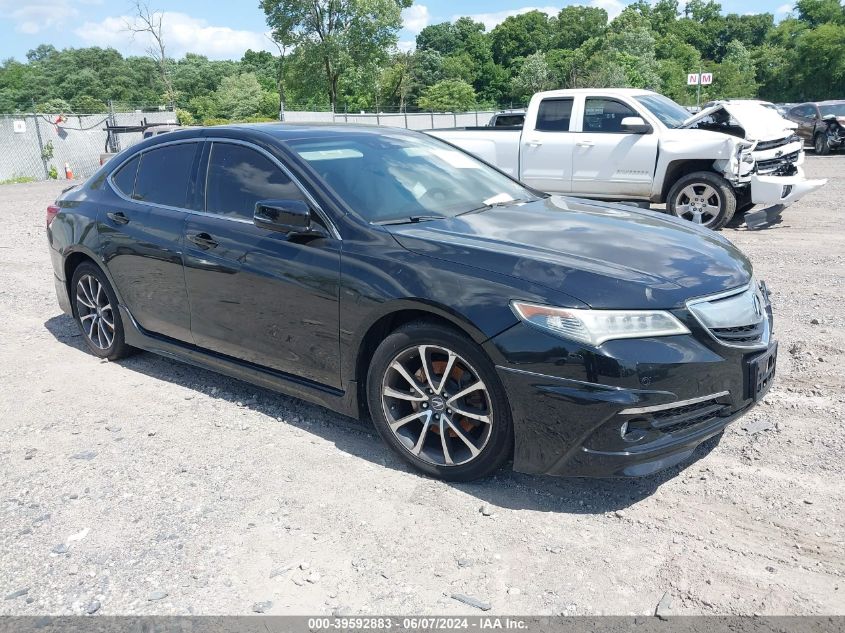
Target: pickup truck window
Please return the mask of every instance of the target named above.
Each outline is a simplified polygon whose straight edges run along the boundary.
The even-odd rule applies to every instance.
[[[416,218],[451,217],[491,205],[502,205],[537,199],[536,195],[526,188],[471,156],[433,138],[402,134],[389,135],[385,133],[377,135],[349,133],[342,136],[298,139],[287,142],[291,149],[315,171],[327,186],[331,187],[350,208],[368,222],[386,223]]]
[[[690,118],[690,112],[669,98],[658,94],[648,94],[635,97],[636,101],[643,105],[667,127],[671,129],[676,129],[681,127],[686,120]]]
[[[586,98],[582,130],[586,132],[601,133],[623,133],[621,123],[624,118],[639,116],[630,107],[618,101],[604,98]]]
[[[573,98],[546,99],[542,100],[539,106],[535,129],[539,131],[559,131],[568,132],[570,128],[571,115],[573,104]]]

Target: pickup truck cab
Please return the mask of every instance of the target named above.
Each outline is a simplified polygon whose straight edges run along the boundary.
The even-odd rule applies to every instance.
[[[806,181],[801,168],[804,159],[803,144],[790,123],[773,110],[751,103],[720,103],[693,115],[667,97],[650,91],[633,89],[575,89],[543,92],[534,95],[527,110],[523,129],[468,128],[428,132],[476,155],[532,187],[545,192],[603,199],[666,203],[668,212],[716,230],[724,226],[736,212],[746,211],[758,203],[782,209],[827,181]]]

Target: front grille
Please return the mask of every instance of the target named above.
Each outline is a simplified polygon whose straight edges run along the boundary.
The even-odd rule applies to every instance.
[[[773,149],[796,142],[801,141],[801,137],[794,134],[791,136],[775,140],[758,142],[755,148],[755,151],[764,151]]]
[[[675,433],[693,426],[707,422],[727,414],[730,405],[720,404],[714,399],[702,402],[659,411],[652,414],[652,426],[662,433],[667,434]]]
[[[779,175],[783,172],[794,170],[794,163],[798,161],[801,151],[800,149],[776,158],[757,161],[757,171],[761,174],[770,174],[774,173]]]
[[[768,300],[755,281],[747,286],[738,290],[692,301],[687,304],[688,309],[707,330],[714,339],[726,345],[753,348],[767,346],[770,335],[770,327],[767,311]]]
[[[711,328],[711,331],[716,338],[727,343],[753,343],[759,341],[764,333],[764,323],[761,321],[760,323],[741,326],[718,328]]]

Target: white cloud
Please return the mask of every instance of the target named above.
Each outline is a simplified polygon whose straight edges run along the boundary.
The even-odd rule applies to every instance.
[[[775,11],[775,15],[779,15],[788,14],[792,12],[793,8],[793,4],[783,4],[778,7]]]
[[[247,49],[258,50],[274,50],[271,43],[263,33],[258,31],[238,30],[229,27],[208,25],[207,21],[178,12],[163,12],[162,16],[163,36],[167,49],[168,56],[179,57],[188,52],[205,55],[213,59],[226,59],[239,58]],[[143,34],[132,34],[127,29],[127,24],[133,21],[129,16],[114,16],[105,18],[98,22],[85,22],[73,32],[89,45],[112,46],[126,52],[140,53],[146,50],[152,43],[150,36]]]
[[[556,7],[547,6],[545,7],[524,7],[516,9],[485,13],[472,14],[468,16],[475,21],[483,23],[486,29],[489,31],[509,17],[537,10],[550,15],[556,15],[561,10]],[[456,14],[452,16],[452,21],[459,19],[464,14]],[[616,0],[607,0],[611,2]]]
[[[411,33],[416,34],[418,33],[429,24],[430,18],[428,6],[420,4],[415,4],[410,7],[402,10],[402,16],[404,28]]]
[[[79,14],[72,0],[30,0],[26,2],[22,2],[15,0],[0,0],[0,17],[8,19],[14,22],[16,31],[28,34],[35,34],[49,28],[61,25],[71,20]]]
[[[402,52],[410,52],[414,50],[416,46],[415,41],[411,40],[400,40],[397,44],[398,50]]]
[[[590,0],[589,5],[594,7],[603,8],[607,12],[609,20],[613,19],[621,13],[625,5],[618,0]]]

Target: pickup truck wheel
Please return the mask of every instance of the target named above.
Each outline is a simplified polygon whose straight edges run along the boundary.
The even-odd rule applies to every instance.
[[[828,155],[830,152],[830,147],[828,142],[827,135],[823,133],[817,133],[814,139],[814,150],[817,155]]]
[[[732,187],[723,177],[711,172],[694,172],[680,178],[670,189],[667,202],[668,211],[678,217],[707,227],[713,230],[719,230],[731,220],[737,208],[737,199]]]

